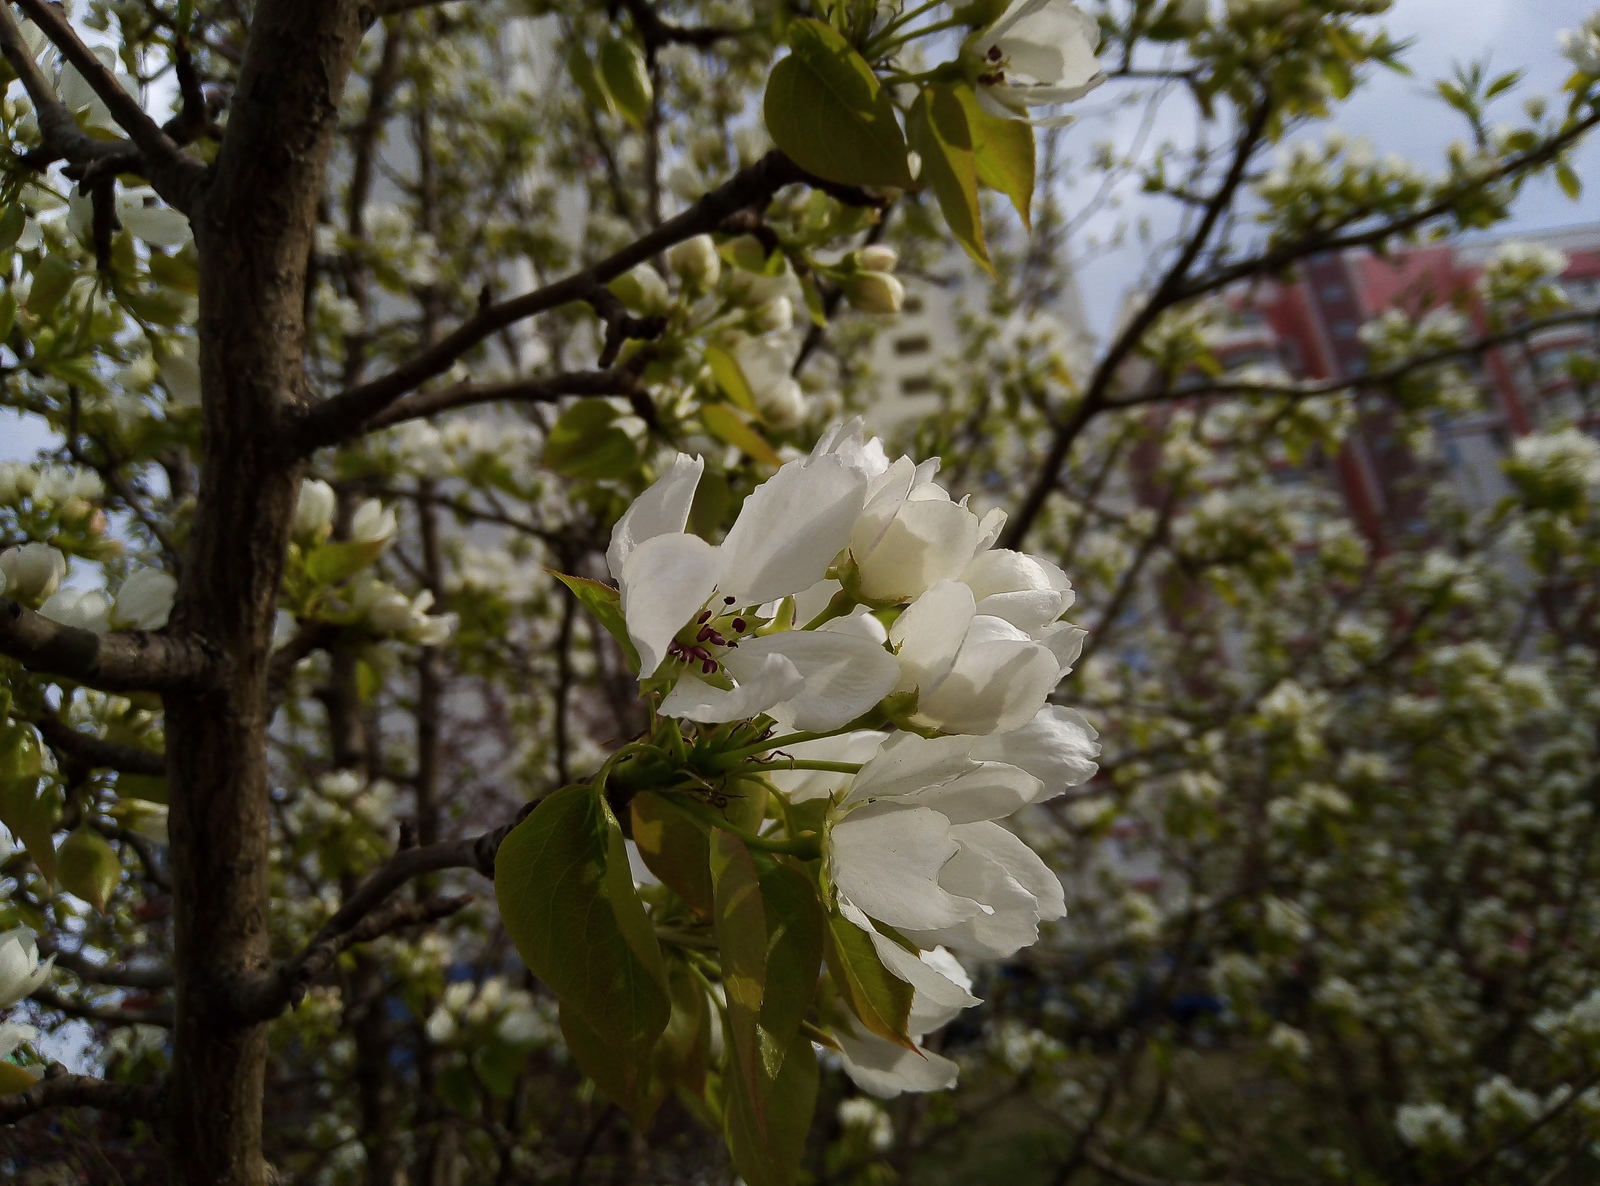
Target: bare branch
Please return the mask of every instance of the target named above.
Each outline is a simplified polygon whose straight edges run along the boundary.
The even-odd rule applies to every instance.
[[[809,175],[780,152],[773,151],[647,234],[599,262],[534,291],[486,307],[411,360],[382,377],[350,389],[302,413],[290,427],[290,445],[306,453],[324,439],[339,437],[324,426],[363,425],[400,397],[448,369],[459,358],[493,334],[514,323],[587,298],[611,280],[685,239],[717,229],[727,217],[754,205],[764,204],[785,185],[803,182],[823,189],[843,201],[880,207],[885,203],[862,190],[825,184]]]
[[[1108,409],[1130,408],[1154,403],[1175,402],[1216,395],[1232,395],[1304,399],[1316,398],[1355,388],[1378,387],[1398,380],[1416,371],[1458,359],[1477,356],[1506,343],[1518,341],[1549,329],[1573,325],[1600,325],[1600,312],[1590,310],[1565,313],[1507,328],[1456,346],[1417,355],[1383,369],[1311,383],[1289,385],[1226,380],[1206,383],[1197,386],[1151,390],[1105,400],[1103,406]]]
[[[187,155],[123,87],[76,33],[62,9],[46,0],[16,0],[20,8],[36,23],[104,103],[119,126],[125,130],[140,153],[146,173],[161,196],[178,210],[187,210],[196,187],[208,172],[204,163]]]
[[[681,26],[670,23],[659,16],[647,0],[621,0],[622,5],[628,12],[646,47],[652,50],[668,44],[684,44],[706,49],[722,40],[733,39],[751,32],[750,28],[728,28],[712,26]]]
[[[1263,97],[1238,135],[1229,170],[1211,197],[1197,225],[1147,303],[1126,324],[1097,367],[1073,416],[1057,427],[1045,459],[1016,514],[1008,522],[1002,541],[1004,548],[1019,548],[1057,484],[1057,478],[1076,438],[1103,408],[1116,374],[1163,311],[1178,299],[1176,295],[1244,180],[1248,166],[1264,136],[1272,109],[1271,102]]]
[[[88,1076],[73,1074],[54,1062],[47,1070],[43,1079],[28,1089],[0,1097],[0,1124],[13,1124],[37,1112],[56,1107],[88,1107],[152,1121],[159,1118],[160,1095],[156,1088],[114,1083]]]
[[[234,1006],[245,1020],[269,1020],[299,1002],[311,980],[348,947],[399,927],[450,915],[467,904],[471,897],[443,897],[375,913],[403,885],[421,875],[452,869],[472,869],[491,879],[500,843],[535,804],[529,803],[513,822],[477,836],[419,847],[403,848],[367,879],[323,926],[295,959],[280,965],[274,974],[240,985]]]
[[[166,773],[165,755],[160,752],[108,741],[78,730],[53,716],[45,716],[33,722],[46,742],[58,754],[93,768],[105,768],[126,773],[161,777]]]
[[[171,1007],[149,1009],[116,1005],[94,1005],[77,1002],[48,987],[43,987],[30,994],[30,999],[47,1008],[69,1016],[116,1025],[146,1024],[169,1029],[175,1023]]]
[[[41,940],[40,947],[41,954],[54,957],[56,967],[65,969],[85,982],[101,985],[149,990],[170,987],[173,983],[173,973],[169,967],[161,966],[138,967],[116,964],[98,964],[79,952],[61,950]]]
[[[308,986],[332,964],[339,954],[351,947],[410,926],[428,924],[455,914],[475,899],[471,894],[438,895],[419,902],[393,902],[369,914],[350,929],[327,937],[310,945],[290,966],[286,974],[290,986],[288,1003],[291,1008],[301,1002]]]
[[[359,434],[447,411],[493,402],[544,403],[579,395],[632,395],[639,389],[637,371],[624,367],[590,372],[560,374],[541,379],[512,380],[494,384],[461,383],[443,389],[415,394],[398,401],[364,423],[347,425],[325,424],[319,427],[339,431],[316,442],[303,442],[308,449],[336,443]]]
[[[54,622],[8,598],[0,597],[0,653],[16,659],[35,672],[56,675],[106,691],[142,690],[160,692],[206,686],[215,676],[218,664],[206,647],[196,638],[140,631],[99,633]]]
[[[42,150],[28,155],[28,164],[42,168],[58,158],[81,164],[122,152],[127,146],[116,142],[95,140],[79,127],[73,114],[58,97],[52,84],[39,66],[8,4],[0,5],[0,51],[19,78],[36,109],[44,144]]]

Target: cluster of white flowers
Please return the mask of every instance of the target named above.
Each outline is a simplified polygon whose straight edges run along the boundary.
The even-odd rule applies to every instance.
[[[178,583],[171,575],[154,569],[137,569],[127,577],[114,597],[101,590],[59,587],[68,567],[62,553],[50,545],[34,542],[0,552],[0,594],[37,609],[44,616],[65,625],[101,632],[112,629],[159,630],[168,623]]]
[[[1580,74],[1592,77],[1600,77],[1600,12],[1595,12],[1579,28],[1562,31],[1559,38],[1562,54],[1568,58]]]
[[[718,546],[684,530],[704,464],[684,455],[619,520],[607,555],[645,687],[660,694],[659,713],[709,725],[760,717],[798,731],[780,750],[795,769],[774,771],[771,779],[792,804],[826,798],[825,858],[839,913],[869,934],[884,964],[916,989],[909,1032],[917,1039],[977,1001],[954,954],[1000,959],[1037,940],[1039,925],[1066,913],[1061,883],[1038,856],[998,821],[1094,776],[1097,734],[1077,711],[1045,703],[1080,651],[1084,631],[1060,620],[1074,598],[1067,577],[1046,559],[995,547],[1004,519],[999,511],[981,517],[934,482],[937,462],[894,461],[855,424],[826,434],[810,456],[788,463],[748,496],[732,529]],[[956,1064],[931,1053],[903,1048],[852,1025],[838,1035],[846,1068],[864,1090],[883,1095],[948,1086]],[[915,732],[848,726],[891,720]],[[915,942],[921,955],[910,953],[879,927]]]
[[[425,1024],[428,1039],[438,1045],[446,1045],[454,1041],[463,1029],[482,1030],[491,1026],[502,1040],[517,1046],[547,1045],[556,1041],[560,1032],[554,1009],[548,1000],[539,1000],[523,989],[508,988],[504,980],[498,977],[489,977],[480,986],[468,981],[458,981],[447,986]]]
[[[104,483],[94,471],[69,466],[47,465],[37,467],[19,462],[0,463],[0,504],[15,505],[25,499],[31,500],[35,507],[68,506],[76,500],[86,503],[97,501],[104,496]]]
[[[1506,473],[1528,500],[1536,505],[1563,509],[1578,505],[1589,493],[1600,489],[1600,442],[1576,428],[1567,428],[1530,434],[1517,440],[1505,465]]]
[[[1446,1152],[1458,1148],[1466,1137],[1465,1126],[1459,1115],[1442,1105],[1431,1103],[1404,1105],[1397,1110],[1395,1120],[1396,1128],[1401,1138],[1407,1145],[1425,1152]]]

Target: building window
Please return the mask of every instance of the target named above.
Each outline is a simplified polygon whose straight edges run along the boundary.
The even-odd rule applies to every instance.
[[[910,396],[929,393],[933,391],[935,386],[931,376],[925,374],[905,377],[900,382],[900,390],[903,395]]]
[[[922,297],[915,295],[906,295],[903,301],[901,310],[902,314],[917,314],[922,312],[925,306]]]
[[[893,350],[895,355],[903,357],[928,353],[931,349],[931,340],[926,334],[899,338],[893,341]]]

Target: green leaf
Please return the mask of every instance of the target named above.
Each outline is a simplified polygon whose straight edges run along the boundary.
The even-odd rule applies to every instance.
[[[614,102],[594,64],[581,45],[575,42],[570,49],[566,60],[570,75],[588,104],[599,111],[613,114],[617,112]]]
[[[729,404],[703,404],[700,410],[702,422],[710,433],[726,443],[733,445],[752,458],[774,468],[781,466],[782,459],[760,433],[743,419]]]
[[[931,187],[952,234],[969,255],[992,273],[993,269],[984,240],[972,140],[964,107],[952,88],[941,86],[924,89],[914,102],[906,122],[910,147],[922,157],[921,181]]]
[[[322,585],[336,585],[368,567],[376,561],[385,548],[387,540],[332,542],[320,545],[310,550],[305,556],[305,569],[315,582]]]
[[[9,291],[0,293],[0,343],[8,339],[14,326],[17,309],[17,304],[14,294]]]
[[[914,1048],[906,1030],[914,991],[908,982],[892,973],[883,963],[868,935],[835,911],[830,911],[827,919],[828,937],[826,956],[832,980],[851,1011],[872,1033],[908,1048]]]
[[[27,309],[36,316],[43,316],[53,309],[67,293],[77,276],[77,270],[71,262],[62,256],[49,254],[33,269],[33,278],[26,304]]]
[[[14,249],[26,225],[26,212],[19,203],[11,203],[0,214],[0,251],[9,252]]]
[[[1571,200],[1575,201],[1580,198],[1582,190],[1582,184],[1577,172],[1565,161],[1558,161],[1555,166],[1555,175],[1558,183],[1564,194]]]
[[[150,279],[164,287],[192,296],[198,294],[198,268],[186,249],[173,256],[169,256],[157,251],[150,251],[147,268]]]
[[[828,321],[824,300],[813,276],[808,273],[800,276],[799,281],[805,306],[813,324],[824,329]]]
[[[108,841],[97,831],[85,825],[77,828],[64,840],[56,854],[57,878],[64,889],[94,906],[98,912],[104,913],[107,904],[121,877],[121,865],[119,857]]]
[[[590,785],[575,785],[554,792],[505,838],[497,855],[494,881],[503,923],[527,965],[560,999],[563,1011],[592,1032],[593,1043],[573,1045],[580,1067],[622,1107],[637,1108],[650,1055],[671,1016],[666,970],[653,929],[634,888],[621,830],[603,796]]]
[[[747,380],[737,360],[727,351],[713,345],[706,348],[704,358],[720,390],[737,406],[746,412],[759,418],[757,407]]]
[[[0,726],[0,820],[24,847],[47,880],[53,880],[55,872],[54,826],[60,814],[60,800],[51,783],[42,778],[42,749],[38,734],[32,725],[17,720]]]
[[[0,1096],[18,1093],[34,1086],[39,1080],[31,1073],[22,1067],[8,1061],[0,1060]]]
[[[165,777],[139,774],[118,773],[116,783],[116,791],[119,797],[137,799],[152,803],[165,804],[169,801],[168,783]]]
[[[564,412],[553,427],[547,440],[543,460],[547,467],[564,476],[581,479],[610,479],[623,477],[632,472],[638,464],[638,450],[631,437],[614,423],[621,413],[603,398],[581,399]]]
[[[573,593],[578,600],[596,619],[618,643],[634,670],[638,669],[640,662],[636,648],[629,636],[620,605],[620,594],[617,589],[598,581],[547,570]]]
[[[709,859],[709,840],[704,830],[654,792],[640,792],[631,801],[632,835],[646,866],[700,915],[709,918],[713,912],[713,890]]]
[[[907,146],[891,100],[868,64],[837,31],[813,19],[798,19],[790,24],[790,54],[775,65],[768,79],[763,106],[766,125],[776,145],[803,168],[821,178],[838,183],[906,188],[913,184],[907,160]]]
[[[983,110],[972,87],[951,87],[965,110],[972,141],[975,167],[979,183],[1007,196],[1026,227],[1031,231],[1031,203],[1035,186],[1036,150],[1033,126],[1024,121],[1001,118]]]
[[[721,829],[714,829],[710,842],[715,904],[714,923],[721,955],[734,1075],[750,1105],[750,1119],[758,1133],[782,1122],[767,1109],[767,1101],[793,1048],[809,1050],[809,1040],[800,1035],[800,1024],[814,995],[822,958],[823,923],[811,877],[789,864],[752,854],[739,838]]]
[[[652,106],[653,90],[644,56],[637,44],[627,38],[611,38],[601,45],[599,53],[599,73],[621,116],[637,130],[642,130],[647,123]]]
[[[726,1097],[724,1108],[726,1138],[734,1165],[748,1186],[793,1186],[815,1109],[819,1076],[817,1060],[808,1041],[801,1040],[768,1090],[764,1124],[760,1123],[752,1101],[742,1089],[743,1080],[731,1072],[723,1075]]]

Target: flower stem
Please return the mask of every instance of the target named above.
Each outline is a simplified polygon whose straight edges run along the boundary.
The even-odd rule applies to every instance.
[[[863,764],[857,763],[795,760],[780,760],[766,762],[750,763],[740,769],[747,771],[776,771],[809,770],[854,774],[859,773]]]
[[[747,758],[752,757],[791,745],[837,735],[829,732],[797,732],[769,739],[754,745],[735,750],[727,751],[719,755],[716,764],[717,770],[730,769]]]

